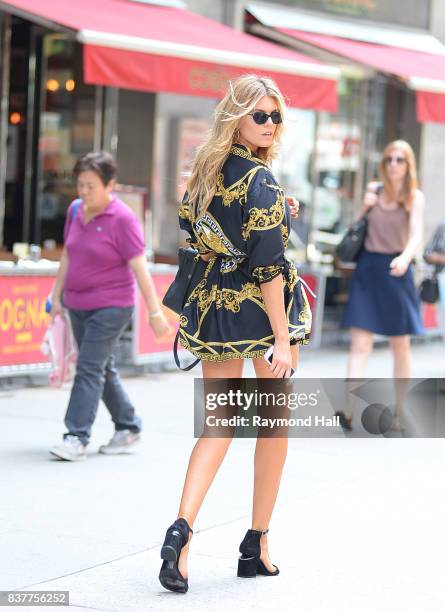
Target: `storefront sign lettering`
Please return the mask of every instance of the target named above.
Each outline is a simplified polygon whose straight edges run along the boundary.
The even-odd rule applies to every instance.
[[[45,311],[46,298],[51,291],[55,278],[51,276],[28,276],[4,277],[0,276],[0,371],[2,366],[46,363],[48,359],[40,350],[44,334],[50,321],[50,317]]]
[[[15,300],[5,299],[0,304],[0,329],[5,332],[9,331],[12,328],[17,331],[34,327],[39,328],[48,324],[48,316],[45,311],[45,300],[36,297],[36,298],[26,300],[19,298]]]
[[[361,9],[370,12],[374,12],[377,8],[377,4],[375,0],[330,0],[331,8]]]
[[[189,77],[189,85],[191,90],[201,90],[208,91],[212,93],[219,93],[225,91],[227,84],[231,77],[231,76],[228,72],[212,70],[210,69],[198,67],[190,68]]]

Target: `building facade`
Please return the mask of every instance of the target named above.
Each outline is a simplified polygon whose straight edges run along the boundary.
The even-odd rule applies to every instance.
[[[120,184],[148,192],[148,205],[140,214],[145,216],[148,245],[158,261],[174,261],[181,236],[176,224],[176,211],[188,174],[193,153],[210,124],[217,99],[212,94],[208,97],[89,84],[85,82],[83,46],[68,28],[14,11],[0,10],[2,66],[2,105],[0,179],[0,222],[2,243],[9,251],[15,242],[62,242],[65,211],[74,194],[71,169],[78,156],[90,150],[108,149],[118,160]],[[406,0],[402,12],[399,0],[284,0],[261,3],[244,0],[192,0],[182,3],[188,10],[293,49],[338,68],[342,75],[338,83],[338,110],[332,112],[290,107],[288,126],[281,156],[274,170],[288,192],[301,200],[304,209],[298,230],[312,245],[309,256],[323,261],[359,206],[365,184],[375,177],[379,156],[386,142],[401,137],[412,143],[419,161],[421,183],[427,197],[426,232],[427,236],[443,216],[441,162],[445,139],[445,124],[420,124],[416,119],[415,93],[398,78],[308,44],[277,35],[277,29],[261,19],[263,12],[290,14],[297,20],[306,17],[338,23],[355,24],[357,31],[373,24],[389,31],[412,31],[430,33],[445,41],[445,8],[439,0]],[[198,75],[199,87],[211,86],[219,74],[210,72]]]

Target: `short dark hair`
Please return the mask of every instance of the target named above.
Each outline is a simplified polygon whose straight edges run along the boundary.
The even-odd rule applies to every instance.
[[[77,161],[73,169],[73,173],[76,179],[78,178],[79,174],[85,171],[91,171],[97,174],[105,186],[112,180],[116,178],[117,170],[116,163],[111,154],[107,152],[90,152],[80,157]]]

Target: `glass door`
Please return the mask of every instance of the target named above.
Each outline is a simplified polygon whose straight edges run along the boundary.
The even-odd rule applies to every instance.
[[[72,39],[62,34],[51,34],[43,37],[41,82],[42,86],[41,110],[38,143],[39,171],[37,189],[35,236],[34,240],[46,246],[62,243],[64,223],[67,207],[75,196],[75,188],[72,177],[72,169],[78,156],[93,150],[95,131],[95,87],[84,84],[82,74],[82,48]]]

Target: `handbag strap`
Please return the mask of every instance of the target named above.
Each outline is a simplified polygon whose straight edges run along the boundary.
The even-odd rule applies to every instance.
[[[188,371],[194,368],[200,361],[200,359],[197,359],[189,365],[185,367],[182,367],[179,360],[178,349],[178,345],[180,334],[179,329],[174,340],[173,353],[175,362],[178,368],[184,371]]]

